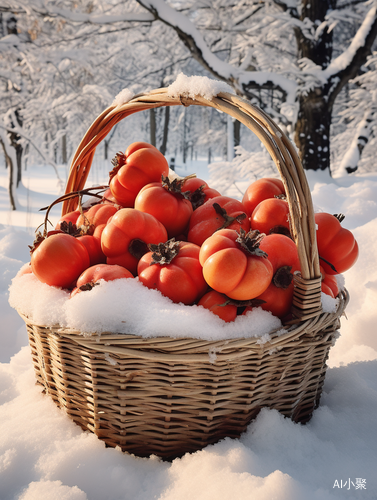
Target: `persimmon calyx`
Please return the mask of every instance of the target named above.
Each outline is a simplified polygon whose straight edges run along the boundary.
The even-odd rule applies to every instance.
[[[83,291],[87,291],[91,290],[96,286],[100,285],[100,283],[99,282],[95,282],[91,281],[79,287],[80,290]]]
[[[138,260],[140,260],[143,255],[149,251],[149,248],[146,242],[138,238],[132,239],[129,245],[128,248],[129,253]]]
[[[31,256],[36,249],[42,242],[46,237],[46,235],[42,235],[42,234],[39,230],[36,234],[35,238],[32,245],[28,245],[28,246],[30,250],[30,254]]]
[[[113,164],[113,168],[109,173],[109,183],[113,177],[117,174],[119,170],[126,162],[126,157],[123,152],[118,152],[112,160],[111,161],[112,166]]]
[[[265,303],[267,302],[261,299],[255,299],[257,298],[246,300],[235,300],[230,298],[226,298],[228,299],[222,304],[219,306],[233,305],[237,307],[256,307],[260,306]]]
[[[218,230],[223,229],[225,229],[231,225],[235,221],[241,224],[242,222],[246,217],[246,213],[242,213],[235,217],[229,216],[224,208],[220,206],[217,202],[214,202],[212,206],[216,212],[218,214],[223,217],[224,221],[222,226],[218,228]]]
[[[241,248],[251,255],[259,256],[260,257],[267,258],[268,254],[260,249],[259,246],[262,240],[266,236],[258,230],[251,230],[247,233],[243,228],[240,228],[236,242],[240,244]]]
[[[183,186],[186,180],[193,177],[193,175],[188,176],[184,178],[174,178],[172,181],[169,177],[162,175],[162,185],[166,190],[175,195],[186,199],[190,201],[190,197],[191,193],[190,191],[182,191]]]
[[[152,257],[150,265],[156,264],[165,265],[170,264],[174,258],[178,255],[180,243],[173,238],[164,243],[152,244],[147,245],[149,249],[152,253]]]
[[[270,229],[269,234],[280,234],[288,237],[291,239],[292,239],[290,230],[286,227],[281,225],[277,225],[275,226],[274,226]]]
[[[87,223],[82,224],[84,225],[78,226],[70,221],[62,221],[60,224],[60,230],[65,233],[75,237],[77,237],[85,235],[92,235],[94,231],[95,227],[93,224]]]
[[[190,193],[189,199],[192,205],[193,209],[194,210],[195,210],[203,204],[206,196],[204,192],[205,185],[204,184],[200,186],[196,189],[196,190]]]
[[[341,213],[337,214],[333,214],[335,218],[337,218],[340,223],[345,219],[345,215]]]
[[[285,266],[281,266],[275,273],[273,277],[272,282],[275,286],[279,288],[286,289],[289,287],[292,282],[293,278],[293,275],[291,271],[292,270],[292,266],[287,265]]]

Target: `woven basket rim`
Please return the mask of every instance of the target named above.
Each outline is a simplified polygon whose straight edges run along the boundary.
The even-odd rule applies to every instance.
[[[344,289],[339,293],[337,308],[335,312],[324,312],[309,319],[289,325],[279,327],[268,332],[269,339],[261,343],[261,336],[230,338],[226,339],[212,340],[195,337],[143,336],[130,333],[103,332],[99,333],[84,333],[75,329],[62,327],[61,325],[40,325],[20,311],[17,312],[27,324],[46,329],[63,337],[73,340],[78,344],[84,347],[89,347],[106,352],[111,351],[118,354],[131,354],[137,357],[146,357],[143,349],[148,349],[151,344],[161,344],[158,348],[163,351],[163,344],[170,345],[175,343],[184,345],[186,349],[191,344],[202,345],[206,350],[216,352],[216,349],[226,350],[231,349],[250,349],[262,351],[273,349],[285,344],[289,341],[297,341],[303,336],[316,336],[320,332],[332,327],[343,314],[349,301],[348,290]],[[128,344],[133,338],[138,345],[142,345],[142,349],[134,349],[118,347],[124,342]],[[170,354],[164,356],[160,353],[157,357],[161,361],[176,361],[184,359]],[[199,361],[198,356],[194,356],[192,360]],[[188,362],[190,357],[185,354],[185,358]],[[225,357],[230,360],[228,353]],[[242,354],[232,356],[241,357]]]
[[[165,106],[191,105],[211,107],[228,114],[242,123],[262,141],[274,162],[285,188],[289,211],[292,237],[297,247],[301,268],[300,279],[295,280],[295,287],[293,313],[295,317],[304,320],[322,314],[321,293],[321,276],[316,235],[316,228],[311,193],[304,170],[295,148],[288,137],[265,112],[245,99],[229,92],[221,92],[210,99],[199,95],[188,97],[184,95],[170,95],[166,87],[135,95],[126,102],[108,107],[93,122],[82,139],[72,160],[65,193],[72,193],[83,189],[90,170],[96,147],[119,121],[135,113]],[[62,208],[62,214],[75,210],[78,203],[78,197],[64,200]]]

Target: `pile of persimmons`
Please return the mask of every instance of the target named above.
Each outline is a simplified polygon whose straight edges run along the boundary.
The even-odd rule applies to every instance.
[[[88,293],[103,280],[137,279],[147,287],[156,289],[174,302],[189,305],[197,304],[209,309],[225,321],[232,321],[252,308],[259,306],[283,320],[289,318],[293,295],[293,275],[301,270],[296,246],[291,237],[288,204],[286,200],[283,182],[275,178],[262,178],[250,183],[241,201],[221,194],[196,176],[169,179],[169,166],[164,156],[153,146],[144,142],[135,142],[123,153],[118,153],[112,163],[114,168],[109,172],[109,184],[89,207],[83,208],[80,202],[76,210],[62,216],[54,230],[39,232],[31,250],[31,262],[25,272],[31,272],[43,283],[69,290],[72,297],[78,293]],[[357,243],[351,232],[341,226],[342,216],[316,212],[317,239],[322,275],[322,291],[335,298],[338,293],[337,274],[344,272],[354,264],[358,255]]]

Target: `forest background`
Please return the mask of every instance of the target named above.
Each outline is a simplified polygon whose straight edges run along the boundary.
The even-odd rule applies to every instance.
[[[57,165],[67,165],[85,132],[96,117],[113,102],[114,97],[126,87],[132,94],[170,85],[181,72],[187,75],[202,75],[226,82],[232,90],[265,110],[291,138],[298,147],[305,170],[322,170],[330,175],[373,171],[376,152],[376,66],[377,4],[375,0],[179,0],[167,2],[160,0],[99,1],[95,0],[5,0],[0,8],[0,146],[0,165],[7,167],[9,196],[12,209],[17,209],[17,187],[21,185],[23,169],[36,164],[52,167],[63,190],[64,180],[59,177]],[[173,162],[186,163],[187,159],[205,158],[210,165],[214,158],[224,160],[217,165],[216,176],[224,188],[247,175],[258,177],[272,164],[269,155],[244,126],[216,110],[192,106],[188,108],[168,107],[137,114],[116,126],[100,145],[97,154],[110,162],[117,151],[124,150],[133,140],[145,140],[154,144]]]

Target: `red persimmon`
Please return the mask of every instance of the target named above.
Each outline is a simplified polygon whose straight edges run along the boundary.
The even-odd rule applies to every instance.
[[[119,207],[114,205],[108,204],[96,204],[82,214],[77,218],[76,225],[78,227],[84,226],[93,228],[88,233],[93,233],[95,227],[107,223],[110,218],[118,211]]]
[[[268,259],[271,263],[273,268],[273,276],[271,282],[265,291],[256,298],[264,302],[259,306],[263,309],[269,311],[274,315],[280,318],[285,317],[290,311],[292,304],[294,289],[293,276],[296,271],[300,271],[300,263],[296,245],[291,239],[284,235],[280,234],[271,234],[262,239],[259,248],[268,254]]]
[[[262,201],[269,198],[273,198],[285,194],[285,190],[283,182],[277,178],[261,178],[251,183],[248,187],[243,197],[242,202],[245,208],[246,213],[250,217],[252,213],[258,204]]]
[[[61,217],[55,227],[55,229],[60,230],[61,228],[61,223],[64,222],[68,223],[71,222],[71,223],[76,225],[77,220],[80,215],[80,211],[79,210],[75,210],[75,211],[68,212],[68,213]]]
[[[235,320],[237,316],[237,306],[231,303],[230,302],[228,297],[216,291],[212,290],[208,292],[199,300],[198,305],[210,310],[210,311],[218,316],[226,322],[231,322]]]
[[[210,188],[206,182],[199,178],[195,177],[196,178],[188,178],[183,184],[182,189],[185,193],[187,190],[190,194],[189,198],[194,210],[195,210],[200,206],[210,199],[214,198],[221,195],[216,189]]]
[[[250,224],[252,229],[255,229],[265,234],[279,233],[288,236],[290,235],[289,210],[288,202],[286,200],[275,198],[268,198],[258,204],[256,208],[254,209],[250,218]]]
[[[93,266],[97,264],[106,263],[106,257],[101,248],[101,242],[99,238],[94,237],[94,235],[85,234],[76,238],[86,247],[90,260],[90,266]]]
[[[202,267],[199,261],[199,254],[200,248],[192,243],[169,240],[166,244],[154,245],[150,245],[151,251],[145,254],[140,260],[138,264],[138,277],[141,282],[149,288],[158,290],[165,296],[169,298],[176,303],[182,303],[186,305],[191,305],[200,299],[207,290],[208,286],[203,277]]]
[[[247,217],[243,206],[241,202],[230,197],[224,196],[219,196],[209,200],[201,206],[195,210],[191,217],[189,227],[187,240],[201,246],[205,240],[218,230],[222,229],[243,230],[248,232],[250,228],[250,223]]]
[[[317,225],[317,230],[316,234],[320,263],[326,273],[331,275],[343,273],[353,266],[357,260],[359,251],[357,242],[350,230],[342,227],[341,222],[344,218],[341,214],[337,216],[328,213],[323,212],[315,214],[315,221]]]
[[[116,265],[100,264],[92,266],[87,269],[81,274],[77,280],[76,286],[71,293],[71,297],[81,292],[90,290],[99,283],[100,280],[109,281],[125,278],[134,278],[131,272],[122,266]]]
[[[134,207],[135,198],[140,190],[146,185],[153,182],[161,182],[162,176],[167,176],[169,172],[169,166],[167,161],[163,154],[156,148],[150,144],[143,142],[135,142],[130,145],[124,154],[118,153],[113,161],[114,168],[110,173],[110,190],[115,199],[124,207],[130,208]]]
[[[193,210],[191,202],[182,195],[179,185],[176,191],[174,181],[170,182],[168,178],[164,178],[164,183],[152,183],[148,184],[141,189],[136,197],[134,207],[138,210],[152,215],[163,224],[167,231],[169,238],[175,237],[185,232],[192,214]]]
[[[203,267],[203,275],[209,286],[215,290],[235,300],[249,300],[256,297],[266,290],[270,283],[273,275],[273,268],[265,253],[259,250],[260,235],[254,231],[247,233],[241,230],[240,234],[231,229],[223,229],[216,232],[206,240],[201,247],[199,259]]]
[[[328,274],[324,271],[323,266],[320,266],[320,269],[322,277],[321,288],[323,292],[335,298],[339,293],[339,288],[337,280],[335,275]]]
[[[34,275],[42,282],[52,286],[67,288],[71,287],[81,273],[90,266],[90,259],[86,248],[76,237],[63,233],[58,233],[48,237],[41,242],[32,253],[31,258],[31,267]]]
[[[101,237],[101,246],[102,250],[106,256],[108,264],[117,264],[126,268],[136,275],[138,262],[141,257],[149,251],[147,245],[150,243],[156,244],[167,241],[167,232],[165,228],[154,216],[132,208],[123,208],[116,212],[109,222],[103,229]]]

